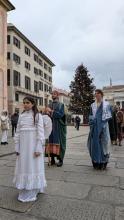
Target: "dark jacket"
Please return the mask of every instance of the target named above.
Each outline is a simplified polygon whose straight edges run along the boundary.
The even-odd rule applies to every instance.
[[[11,117],[11,124],[13,125],[17,125],[18,121],[19,115],[18,113],[14,113]]]

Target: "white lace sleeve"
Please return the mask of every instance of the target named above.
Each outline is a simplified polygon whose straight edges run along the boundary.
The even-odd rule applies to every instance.
[[[20,120],[21,116],[19,116],[18,123],[17,122],[17,127],[14,139],[15,143],[15,151],[19,153],[20,151]]]
[[[36,123],[37,135],[36,139],[37,139],[35,152],[38,152],[43,153],[43,144],[45,140],[44,133],[43,119],[41,114],[37,114],[36,117]]]

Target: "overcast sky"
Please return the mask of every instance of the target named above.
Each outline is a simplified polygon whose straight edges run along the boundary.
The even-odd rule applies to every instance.
[[[111,76],[113,84],[124,84],[124,0],[44,0],[11,0],[11,1],[17,9],[9,13],[8,17],[8,21],[14,24],[24,34],[43,52],[54,62],[56,66],[53,70],[53,83],[56,87],[63,88],[68,90],[70,82],[73,78],[76,67],[82,63],[86,66],[89,71],[94,78],[94,82],[100,89],[102,86],[109,85],[110,78]]]

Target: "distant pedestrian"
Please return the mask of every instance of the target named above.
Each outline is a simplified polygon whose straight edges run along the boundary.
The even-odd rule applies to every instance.
[[[16,165],[14,181],[15,185],[16,183],[16,188],[20,190],[18,198],[19,201],[24,202],[35,201],[37,198],[37,194],[41,192],[42,193],[43,193],[46,185],[46,182],[44,168],[44,152],[43,147],[45,136],[44,138],[44,133],[43,120],[42,116],[38,111],[36,104],[33,98],[29,97],[25,97],[23,100],[24,107],[24,111],[23,112],[19,117],[16,134],[15,135],[15,146],[17,158]]]
[[[71,119],[72,124],[74,125],[75,123],[75,118],[73,116]]]
[[[123,111],[120,110],[120,107],[118,107],[117,114],[117,134],[119,146],[123,145],[122,144],[123,134],[123,129],[122,131],[123,126],[123,122],[124,118]]]
[[[124,108],[121,109],[121,110],[123,113],[123,117],[122,130],[122,135],[124,139]]]
[[[112,118],[110,118],[108,122],[109,124],[109,128],[111,143],[113,145],[117,145],[117,123],[116,108],[118,107],[114,106],[111,106],[110,108],[112,116]]]
[[[95,92],[95,96],[96,100],[91,106],[90,115],[89,117],[90,131],[88,139],[88,147],[89,151],[92,161],[93,167],[96,169],[106,169],[107,164],[109,159],[109,150],[108,146],[109,138],[109,134],[108,121],[111,117],[111,115],[110,106],[108,102],[103,100],[103,94],[102,90],[97,89]]]
[[[81,120],[79,116],[76,116],[75,119],[75,127],[78,131],[79,129]]]
[[[1,120],[1,130],[2,132],[1,145],[5,145],[8,144],[8,139],[7,141],[8,137],[9,123],[8,112],[5,110],[3,110],[0,118]]]
[[[12,136],[13,138],[16,131],[18,121],[19,115],[18,111],[17,113],[16,111],[11,117],[12,133]]]

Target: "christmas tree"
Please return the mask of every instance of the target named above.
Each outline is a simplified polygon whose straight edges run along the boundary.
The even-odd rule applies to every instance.
[[[70,103],[69,110],[75,114],[83,114],[84,122],[85,123],[87,123],[87,120],[90,108],[90,106],[93,102],[94,98],[93,92],[94,94],[95,87],[93,84],[93,78],[91,78],[89,73],[86,67],[85,68],[83,64],[79,65],[81,66],[78,66],[75,72],[74,81],[72,81],[70,85],[71,93],[70,91],[71,98]]]

